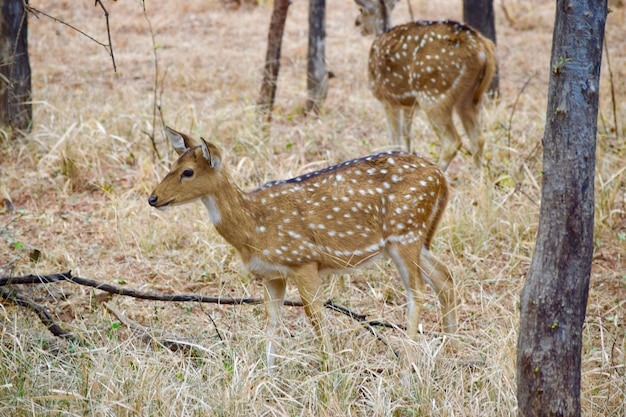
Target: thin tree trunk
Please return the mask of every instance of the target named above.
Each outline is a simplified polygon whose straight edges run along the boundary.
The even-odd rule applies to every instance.
[[[317,115],[326,97],[328,88],[328,76],[325,63],[325,12],[326,8],[325,0],[309,0],[309,32],[308,55],[307,82],[307,101],[305,107],[306,112],[313,112]]]
[[[14,130],[23,131],[30,130],[32,119],[31,90],[31,72],[27,44],[27,14],[25,13],[23,0],[0,0],[0,128],[9,127]]]
[[[558,0],[553,38],[549,95],[543,144],[544,148],[542,198],[537,242],[526,282],[521,297],[521,315],[517,357],[517,395],[520,416],[581,416],[580,394],[582,333],[586,310],[593,250],[594,222],[594,179],[598,102],[598,92],[604,30],[607,12],[607,0]]]
[[[268,35],[268,43],[262,83],[260,94],[257,103],[259,113],[265,118],[267,122],[271,121],[271,115],[276,92],[278,74],[279,72],[282,41],[285,23],[287,16],[288,8],[291,2],[290,0],[275,0]]]
[[[476,29],[496,44],[496,38],[495,21],[493,5],[493,0],[463,0],[463,16],[464,22]],[[499,95],[499,79],[498,68],[488,90],[491,95]]]

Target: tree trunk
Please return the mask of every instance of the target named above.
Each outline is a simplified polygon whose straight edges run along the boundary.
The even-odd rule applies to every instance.
[[[305,107],[306,112],[313,112],[317,115],[327,95],[328,83],[328,76],[325,64],[325,11],[326,7],[325,0],[310,0],[309,7],[309,33],[308,56],[307,81],[307,101]]]
[[[0,128],[8,127],[14,130],[26,131],[30,130],[32,119],[31,90],[31,74],[27,44],[27,15],[24,9],[24,4],[22,0],[0,0]]]
[[[264,116],[267,122],[271,121],[271,114],[276,93],[277,79],[279,71],[282,41],[285,23],[287,16],[288,8],[291,2],[290,0],[275,0],[268,35],[268,43],[262,83],[260,95],[257,104],[259,113]]]
[[[542,198],[537,241],[527,279],[521,295],[521,314],[517,358],[517,395],[520,416],[581,416],[580,394],[582,333],[586,309],[593,250],[594,204],[594,179],[598,102],[598,92],[604,30],[607,12],[607,0],[558,0],[552,45],[551,70],[544,142]]]
[[[495,22],[493,6],[493,0],[463,0],[463,16],[464,22],[476,29],[496,44],[496,37]],[[499,78],[498,69],[497,69],[488,91],[489,93],[496,96],[499,94]]]

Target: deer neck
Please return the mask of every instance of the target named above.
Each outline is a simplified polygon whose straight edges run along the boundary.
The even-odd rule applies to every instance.
[[[254,216],[250,204],[246,202],[245,194],[238,188],[229,175],[223,172],[220,181],[217,194],[209,194],[201,199],[207,210],[210,218],[217,231],[223,238],[240,251],[248,244],[254,230]]]
[[[388,6],[386,0],[379,0],[380,5],[381,9],[380,18],[381,18],[380,31],[377,35],[386,32],[392,28],[391,15],[391,10]]]

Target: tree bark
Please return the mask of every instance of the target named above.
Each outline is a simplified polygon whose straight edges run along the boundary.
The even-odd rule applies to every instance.
[[[476,29],[496,44],[496,38],[495,21],[493,5],[493,0],[463,0],[463,16],[464,22]],[[496,72],[489,88],[488,91],[491,95],[499,95],[499,77],[498,70],[496,67]]]
[[[326,5],[325,0],[309,0],[309,32],[308,55],[307,82],[307,101],[305,107],[306,113],[313,112],[319,115],[319,111],[326,97],[328,88],[328,75],[325,63],[325,15]]]
[[[288,8],[291,2],[290,0],[275,0],[268,35],[268,44],[260,94],[257,103],[259,113],[265,118],[267,122],[271,122],[271,114],[275,98],[278,75],[279,71],[282,41],[285,23],[287,16]]]
[[[593,249],[594,215],[594,178],[598,104],[598,92],[603,40],[607,11],[607,0],[558,0],[553,37],[550,84],[544,138],[542,200],[537,240],[528,276],[521,295],[521,314],[517,358],[517,396],[520,416],[581,416],[580,395],[582,331],[586,310]]]
[[[8,127],[14,130],[29,131],[31,126],[32,120],[31,89],[31,74],[27,44],[27,15],[24,9],[23,0],[0,0],[0,128]]]

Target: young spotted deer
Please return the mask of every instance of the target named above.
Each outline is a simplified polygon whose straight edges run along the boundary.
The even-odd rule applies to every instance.
[[[323,328],[323,308],[320,273],[331,273],[365,266],[381,254],[389,256],[397,266],[408,295],[408,336],[414,338],[417,332],[424,280],[434,289],[442,305],[445,332],[456,331],[456,304],[452,279],[446,267],[430,253],[431,241],[447,204],[448,188],[445,177],[437,166],[418,156],[402,152],[387,152],[352,160],[287,180],[275,181],[249,192],[243,192],[233,181],[217,147],[203,140],[196,142],[186,135],[167,128],[167,135],[180,157],[149,198],[149,205],[161,209],[198,200],[203,202],[218,233],[235,248],[249,271],[263,281],[267,320],[267,359],[269,368],[273,363],[275,336],[280,307],[283,303],[287,277],[294,280],[309,318],[321,342],[326,355],[332,353],[331,344]]]
[[[477,31],[465,24],[449,20],[437,21],[417,21],[391,28],[391,11],[398,0],[355,0],[361,11],[356,21],[364,36],[372,34],[377,36],[371,46],[368,64],[369,84],[374,96],[384,104],[390,135],[399,148],[403,138],[407,151],[411,150],[410,133],[414,111],[419,107],[425,112],[435,132],[442,142],[439,165],[445,171],[461,145],[461,140],[454,125],[452,113],[455,108],[469,138],[475,165],[480,168],[484,144],[479,131],[478,120],[480,99],[490,84],[496,69],[495,45]]]

